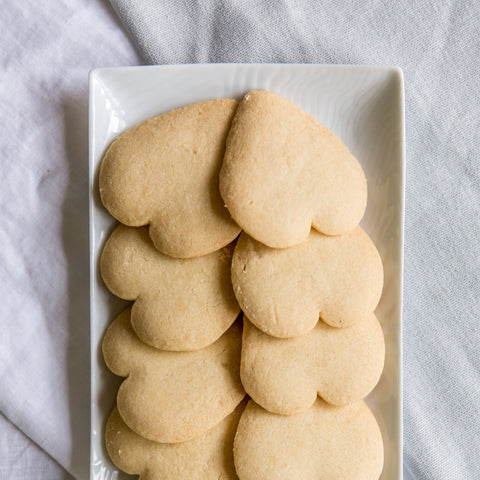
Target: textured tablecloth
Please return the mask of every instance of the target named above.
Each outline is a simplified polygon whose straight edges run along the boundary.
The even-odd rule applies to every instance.
[[[480,431],[480,243],[480,94],[480,2],[292,1],[111,1],[130,34],[130,41],[109,4],[98,0],[77,0],[50,2],[0,0],[0,59],[1,165],[0,188],[0,279],[3,295],[0,310],[2,332],[0,348],[0,409],[5,416],[0,423],[0,478],[68,478],[10,424],[9,420],[79,480],[88,477],[89,410],[87,143],[87,73],[92,67],[152,63],[217,62],[295,62],[399,65],[405,74],[407,161],[404,314],[404,444],[406,464],[415,479],[451,480],[480,478]],[[32,465],[38,465],[37,475],[32,475]]]

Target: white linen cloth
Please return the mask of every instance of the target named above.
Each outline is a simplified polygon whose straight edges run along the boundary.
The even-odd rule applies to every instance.
[[[92,2],[88,0],[50,1],[24,0],[18,2],[0,1],[0,108],[2,124],[0,131],[1,170],[0,181],[0,284],[3,295],[0,304],[0,410],[6,417],[76,478],[87,479],[89,468],[89,409],[90,395],[89,356],[88,136],[88,71],[98,66],[142,63],[108,2]],[[66,474],[48,463],[48,457],[38,455],[34,447],[21,460],[23,470],[18,462],[20,448],[28,448],[25,439],[13,442],[18,437],[6,423],[1,422],[0,478],[12,480],[64,478]]]
[[[404,314],[404,406],[405,460],[414,478],[444,480],[479,477],[480,430],[480,286],[480,176],[479,172],[480,124],[480,6],[479,2],[385,1],[239,1],[111,0],[144,58],[151,63],[220,62],[292,62],[382,64],[402,66],[405,75],[407,164]],[[87,73],[93,67],[142,63],[105,0],[68,0],[53,2],[0,0],[0,111],[3,117],[0,132],[0,282],[4,293],[0,307],[0,412],[79,480],[88,478],[89,416],[87,104]],[[19,449],[3,439],[14,435],[6,419],[1,424],[0,478],[69,478],[29,446],[30,460],[44,464],[33,476],[28,459],[23,470],[4,459]]]
[[[71,476],[28,437],[19,430],[0,413],[0,479],[11,479],[18,480],[26,479],[73,480]]]

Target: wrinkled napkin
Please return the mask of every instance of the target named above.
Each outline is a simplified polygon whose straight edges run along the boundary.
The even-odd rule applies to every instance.
[[[90,396],[88,198],[88,74],[90,69],[99,66],[134,64],[142,61],[136,53],[109,3],[74,0],[67,2],[40,2],[33,0],[1,1],[0,25],[0,109],[2,121],[0,132],[0,282],[2,294],[0,305],[0,411],[34,442],[78,479],[87,479],[89,475]],[[4,420],[0,424],[0,479],[52,480],[65,477],[65,472],[48,464],[52,462],[47,455],[43,456]]]

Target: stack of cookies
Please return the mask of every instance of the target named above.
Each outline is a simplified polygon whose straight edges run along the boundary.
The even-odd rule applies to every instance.
[[[365,176],[359,163],[332,131],[288,101],[268,91],[252,91],[239,102],[224,99],[195,104],[149,119],[127,131],[113,143],[102,161],[99,180],[102,202],[120,223],[105,244],[101,260],[102,277],[112,293],[134,303],[109,326],[102,347],[107,366],[116,374],[126,378],[117,393],[117,405],[107,422],[105,436],[109,456],[118,467],[145,480],[222,479],[258,480],[285,479],[379,479],[383,465],[383,442],[376,420],[362,399],[375,387],[383,368],[385,348],[382,330],[374,314],[384,284],[381,257],[367,234],[358,226],[366,207],[367,192]]]

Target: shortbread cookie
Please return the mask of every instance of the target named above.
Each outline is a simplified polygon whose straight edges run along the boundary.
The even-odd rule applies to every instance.
[[[104,247],[100,264],[103,278],[108,288],[116,295],[127,300],[135,300],[132,310],[132,326],[139,337],[146,343],[162,350],[185,351],[198,350],[209,345],[219,338],[231,325],[240,312],[230,282],[230,272],[232,245],[204,256],[190,259],[177,259],[163,254],[155,249],[149,237],[147,227],[136,228],[119,225],[114,231]]]
[[[383,270],[380,257],[374,245],[368,236],[359,226],[351,232],[341,236],[329,237],[312,230],[305,243],[287,249],[272,249],[242,234],[235,248],[232,265],[232,279],[234,291],[241,308],[252,322],[263,331],[276,337],[295,337],[306,333],[312,329],[320,318],[326,323],[335,327],[344,327],[366,318],[374,311],[381,295],[383,284]]]
[[[206,432],[231,413],[241,401],[245,395],[239,376],[240,359],[241,327],[237,321],[218,341],[204,349],[193,352],[169,352],[158,350],[145,344],[138,339],[130,325],[130,309],[121,314],[108,329],[103,342],[103,352],[106,364],[113,373],[126,378],[118,390],[117,404],[120,414],[125,422],[133,431],[146,438],[157,442],[172,443],[190,440]]]
[[[373,313],[365,319],[347,328],[333,328],[320,321],[309,333],[299,337],[288,339],[275,338],[260,331],[244,317],[241,366],[240,370],[242,383],[248,395],[258,404],[270,412],[287,415],[298,413],[307,410],[316,400],[317,394],[330,404],[341,405],[357,402],[366,396],[376,385],[383,369],[385,353],[385,344],[382,329]]]
[[[377,423],[373,415],[364,403],[360,402],[341,407],[329,405],[319,399],[306,412],[290,416],[278,415],[267,411],[250,401],[241,417],[234,443],[234,458],[236,470],[240,480],[312,480],[327,479],[358,480],[377,480],[383,468],[383,448],[382,437]]]
[[[154,442],[146,439],[133,432],[123,421],[116,408],[112,412],[107,423],[105,435],[106,447],[110,457],[116,466],[127,473],[139,475],[139,480],[203,480],[212,479],[231,480],[238,479],[234,469],[233,452],[233,443],[240,416],[245,406],[243,401],[232,413],[211,429],[202,435],[192,440],[184,442],[171,444]]]
[[[234,100],[222,99],[192,105],[146,120],[127,131],[113,143],[103,158],[99,178],[100,193],[104,205],[115,218],[128,226],[142,226],[150,224],[150,235],[157,249],[164,253],[175,257],[188,258],[210,253],[232,242],[240,230],[225,207],[218,190],[218,177],[224,153],[226,137],[238,103]]]
[[[298,244],[306,240],[312,226],[319,231],[329,235],[338,235],[352,230],[359,222],[364,214],[367,198],[366,180],[361,166],[340,140],[322,124],[290,102],[268,91],[254,91],[247,94],[238,107],[228,137],[224,160],[220,173],[220,192],[233,218],[250,236],[271,247],[282,248]]]

